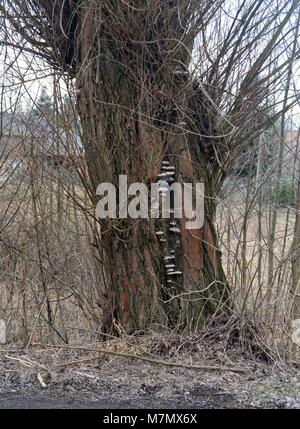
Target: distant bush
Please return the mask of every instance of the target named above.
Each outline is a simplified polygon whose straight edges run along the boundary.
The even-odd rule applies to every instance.
[[[293,183],[289,181],[284,181],[279,184],[279,189],[275,186],[272,187],[271,192],[271,201],[276,204],[276,202],[279,207],[283,207],[294,206],[296,202],[295,193],[295,188],[294,183]]]

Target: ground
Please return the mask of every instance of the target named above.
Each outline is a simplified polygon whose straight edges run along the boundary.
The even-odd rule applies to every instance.
[[[161,365],[133,361],[125,362],[119,359],[107,362],[100,367],[96,365],[81,365],[77,368],[69,368],[61,372],[50,375],[44,372],[44,379],[47,386],[43,388],[37,377],[38,367],[35,371],[31,369],[8,370],[1,375],[0,400],[0,408],[157,408],[230,408],[245,407],[233,392],[222,389],[215,382],[209,383],[208,374],[198,371],[180,368],[167,368]],[[232,374],[227,374],[227,380],[236,376]]]
[[[26,350],[6,345],[0,349],[0,408],[155,408],[159,409],[170,408],[178,409],[197,408],[300,408],[300,370],[277,362],[269,362],[244,355],[235,346],[226,352],[221,341],[190,338],[184,342],[176,337],[168,338],[157,336],[153,338],[115,340],[90,344],[81,350],[67,346],[32,346]],[[139,356],[162,362],[159,364],[127,356]],[[201,367],[213,366],[219,369],[209,369],[189,368],[190,365]],[[173,367],[169,363],[185,365],[185,367]],[[125,356],[117,356],[111,353],[121,353]]]

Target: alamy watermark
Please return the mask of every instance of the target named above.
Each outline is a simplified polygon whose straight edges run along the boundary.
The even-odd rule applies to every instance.
[[[128,186],[128,180],[126,175],[119,175],[119,182],[117,187],[111,183],[102,183],[98,185],[96,193],[99,198],[96,209],[96,214],[99,219],[112,218],[124,219],[128,218],[135,219],[159,218],[168,219],[185,219],[184,227],[187,229],[198,229],[202,228],[204,221],[204,183],[198,183],[194,184],[188,183],[171,183],[166,180],[160,180],[148,186],[140,182],[134,183]]]

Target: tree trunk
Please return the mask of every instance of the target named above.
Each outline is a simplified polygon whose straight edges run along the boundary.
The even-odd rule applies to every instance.
[[[103,11],[97,16],[95,9],[83,12],[84,31],[80,35],[80,43],[77,79],[78,107],[81,119],[83,140],[94,204],[96,204],[96,188],[100,183],[109,182],[118,187],[118,175],[127,174],[128,184],[141,182],[149,186],[156,181],[161,171],[163,161],[175,167],[175,181],[182,183],[205,182],[205,215],[203,228],[196,230],[185,229],[185,218],[177,222],[180,233],[170,231],[170,223],[175,219],[100,219],[101,238],[96,251],[102,282],[102,313],[103,331],[114,332],[119,329],[131,332],[158,324],[174,329],[197,329],[210,314],[228,309],[228,289],[222,267],[214,224],[215,212],[215,192],[208,157],[196,133],[186,131],[194,129],[193,113],[191,109],[191,96],[194,86],[187,72],[190,58],[185,45],[178,44],[181,28],[173,15],[161,30],[161,40],[154,47],[149,43],[131,43],[127,34],[122,34],[122,28],[111,30],[108,18],[103,25],[99,24]],[[167,257],[176,266],[177,275],[167,275],[166,263]],[[165,28],[167,32],[168,46],[163,46]],[[135,23],[133,19],[126,25],[126,31]],[[156,233],[158,229],[164,232],[163,239]],[[199,115],[201,120],[207,121],[207,117]]]

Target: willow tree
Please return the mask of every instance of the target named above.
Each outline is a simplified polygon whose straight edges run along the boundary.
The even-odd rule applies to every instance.
[[[293,15],[297,10],[300,1],[245,0],[240,2],[197,0],[3,0],[0,7],[4,20],[5,44],[41,58],[70,79],[76,86],[76,106],[80,120],[82,140],[89,177],[90,196],[95,207],[97,202],[96,189],[99,183],[109,182],[118,186],[118,176],[126,173],[129,183],[142,182],[149,186],[158,179],[165,166],[172,166],[176,183],[190,183],[203,182],[205,186],[204,225],[196,230],[186,229],[186,218],[176,221],[176,229],[169,226],[175,219],[100,219],[100,238],[94,246],[102,290],[101,315],[104,330],[113,331],[116,321],[127,331],[145,328],[154,322],[165,323],[172,328],[195,328],[216,311],[230,311],[230,289],[224,276],[215,225],[216,198],[224,180],[237,157],[243,150],[247,134],[259,133],[264,126],[281,113],[273,108],[274,118],[261,111],[260,121],[252,121],[258,108],[263,105],[266,84],[271,92],[279,81],[283,83],[291,58],[278,59],[283,49],[288,52],[293,32]],[[157,233],[163,231],[163,239]],[[165,265],[172,265],[171,271]],[[170,274],[174,267],[176,274]]]

